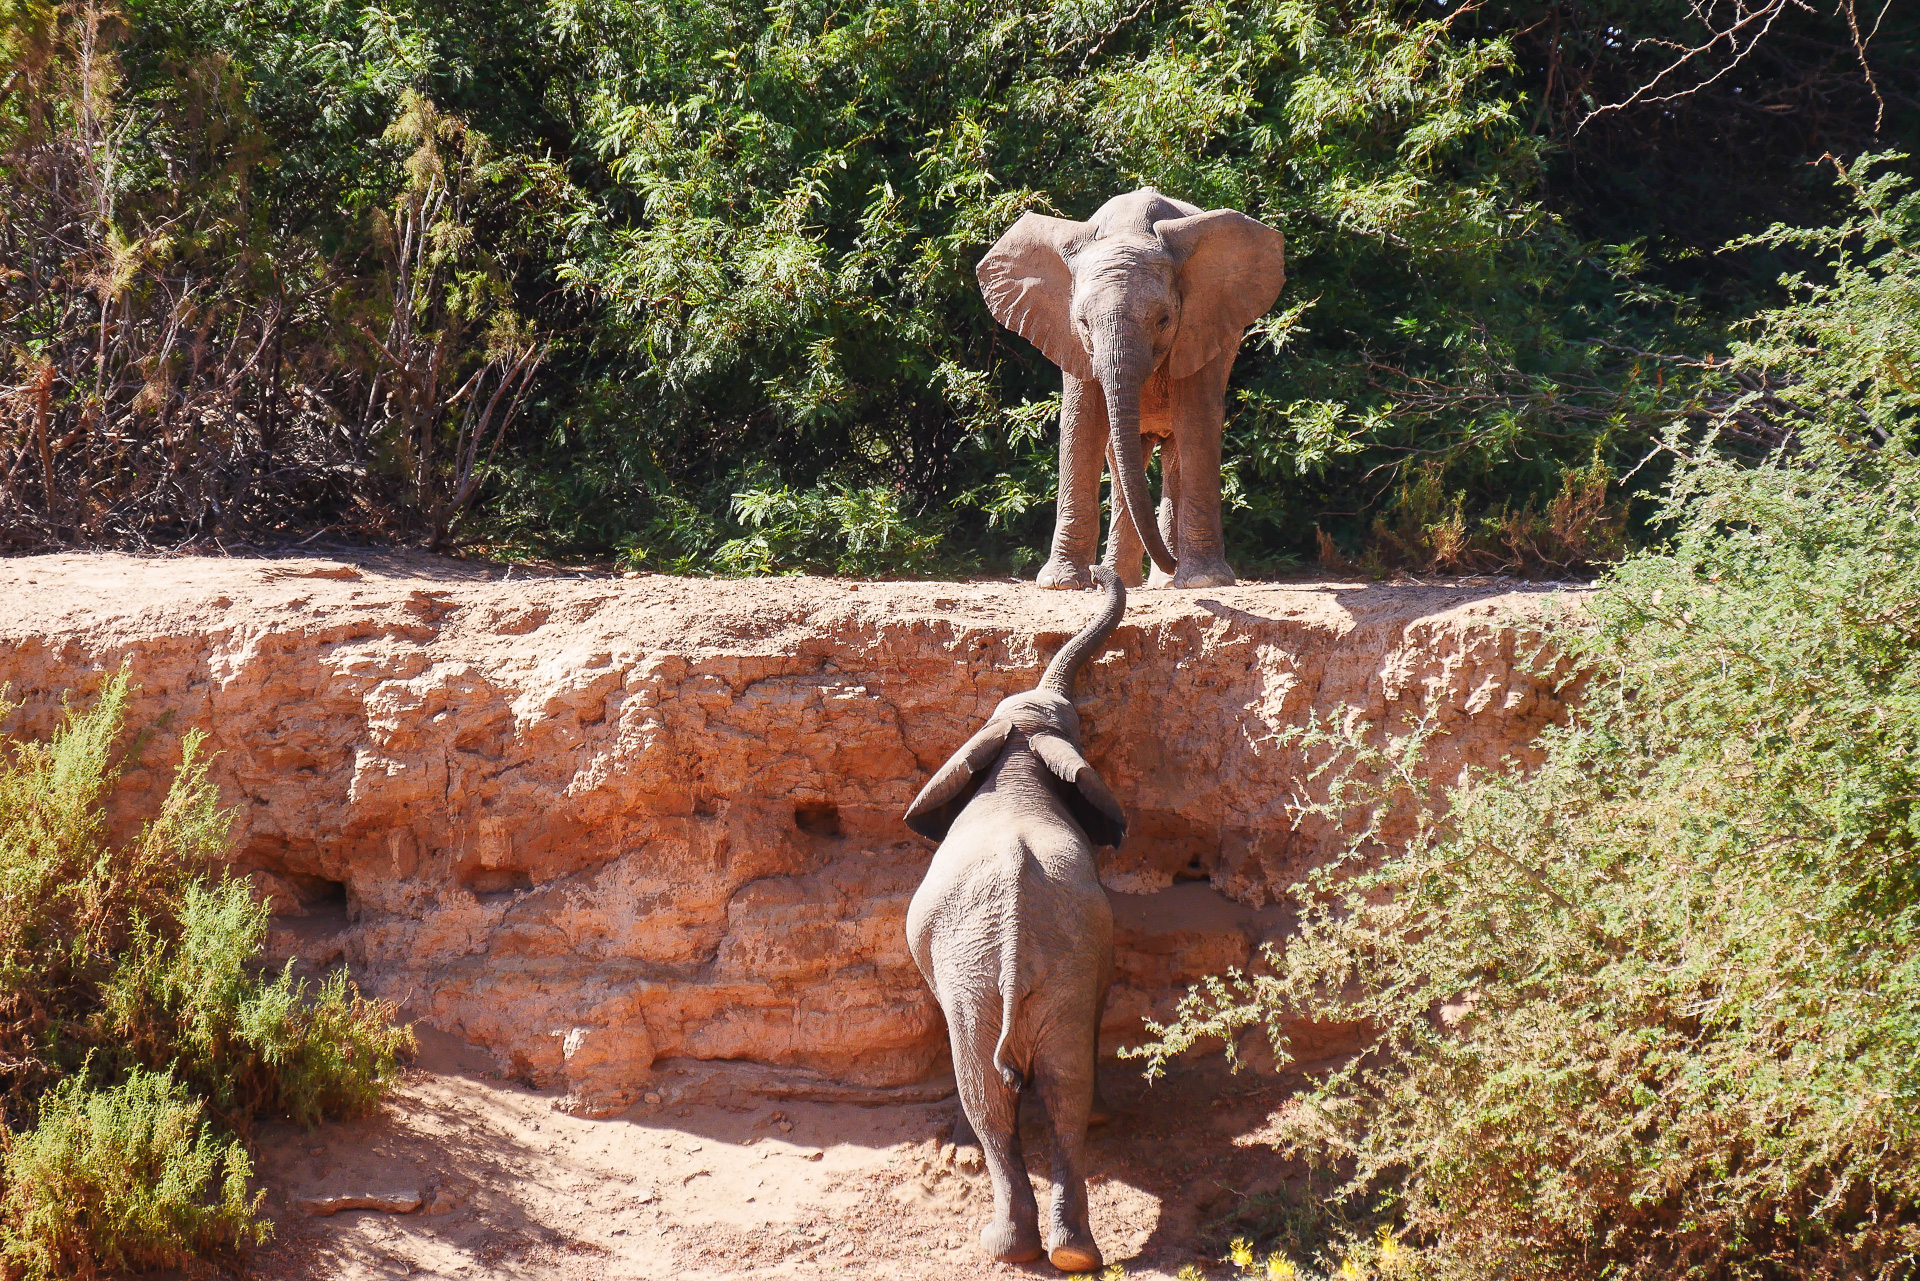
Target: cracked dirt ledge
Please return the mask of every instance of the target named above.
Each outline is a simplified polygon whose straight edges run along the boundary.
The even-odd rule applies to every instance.
[[[667,1110],[737,1097],[920,1106],[944,1093],[945,1032],[903,944],[903,913],[932,852],[899,819],[926,776],[1005,694],[1029,687],[1054,649],[1091,614],[1093,598],[1012,583],[862,583],[816,579],[532,578],[412,555],[300,559],[144,559],[110,554],[0,560],[0,678],[23,703],[6,727],[39,735],[56,721],[63,693],[85,693],[125,661],[139,684],[130,724],[151,731],[119,781],[114,813],[131,823],[157,798],[189,728],[207,731],[221,794],[236,809],[237,860],[276,906],[275,948],[319,966],[346,961],[364,986],[401,1002],[406,1015],[484,1049],[496,1071],[559,1095],[579,1113]],[[1285,887],[1338,844],[1323,825],[1291,823],[1288,800],[1303,793],[1302,756],[1278,737],[1312,711],[1344,707],[1397,733],[1428,707],[1444,729],[1428,764],[1445,778],[1519,751],[1562,705],[1515,661],[1526,623],[1580,595],[1506,583],[1387,586],[1326,582],[1135,594],[1120,629],[1080,684],[1091,758],[1130,811],[1134,830],[1102,870],[1115,897],[1119,978],[1107,1011],[1107,1047],[1137,1039],[1142,1016],[1163,1015],[1194,978],[1248,962],[1260,940],[1289,927]]]

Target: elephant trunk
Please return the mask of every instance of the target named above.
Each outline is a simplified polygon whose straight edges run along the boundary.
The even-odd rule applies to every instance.
[[[1100,370],[1100,380],[1105,395],[1111,444],[1114,457],[1113,492],[1156,566],[1170,575],[1176,571],[1176,560],[1162,539],[1149,495],[1140,430],[1140,403],[1142,386],[1152,370],[1108,367]]]
[[[1124,613],[1126,598],[1125,588],[1118,574],[1105,565],[1093,565],[1090,570],[1104,591],[1104,607],[1101,613],[1056,653],[1039,682],[1039,689],[1057,693],[1070,700],[1078,673],[1088,658],[1100,649]]]

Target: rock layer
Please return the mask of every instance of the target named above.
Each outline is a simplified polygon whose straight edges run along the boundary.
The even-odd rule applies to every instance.
[[[740,1060],[854,1087],[899,1087],[940,1071],[944,1027],[904,947],[903,914],[932,853],[899,819],[925,778],[1005,695],[1032,686],[1049,656],[1094,611],[1094,597],[1010,583],[856,583],[819,579],[521,578],[423,558],[232,560],[59,556],[0,561],[0,677],[20,704],[5,728],[44,735],[68,691],[84,694],[124,662],[140,685],[130,724],[150,731],[112,799],[117,822],[133,824],[158,800],[188,728],[209,733],[214,777],[235,814],[236,861],[275,903],[277,946],[322,965],[344,958],[364,985],[402,1002],[410,1015],[486,1046],[511,1070],[604,1107],[636,1099],[679,1060]],[[1124,1042],[1199,976],[1248,963],[1259,941],[1288,928],[1286,886],[1339,846],[1339,833],[1297,812],[1316,787],[1288,731],[1317,709],[1402,733],[1424,713],[1441,728],[1424,767],[1444,778],[1519,752],[1563,705],[1516,657],[1526,630],[1558,598],[1507,584],[1418,587],[1318,583],[1136,593],[1106,652],[1086,669],[1079,692],[1091,759],[1129,810],[1133,831],[1102,869],[1116,904],[1119,979],[1108,1009],[1108,1040]]]

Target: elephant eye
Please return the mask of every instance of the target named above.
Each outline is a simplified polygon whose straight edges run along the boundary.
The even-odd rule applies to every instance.
[[[1157,322],[1158,328],[1164,330],[1171,324],[1171,313],[1166,313],[1161,316]]]

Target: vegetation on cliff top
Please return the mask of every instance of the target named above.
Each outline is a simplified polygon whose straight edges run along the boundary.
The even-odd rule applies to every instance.
[[[1624,475],[1677,416],[1697,422],[1771,373],[1725,369],[1731,331],[1797,257],[1792,245],[1718,246],[1775,218],[1820,222],[1832,208],[1813,160],[1920,137],[1920,12],[1893,5],[1857,32],[1839,9],[1772,3],[1767,39],[1731,65],[1718,44],[1635,100],[1680,45],[1702,41],[1699,7],[1680,0],[1257,0],[1244,4],[1074,0],[740,3],[730,0],[503,3],[150,0],[0,3],[0,265],[0,546],[292,540],[317,535],[479,542],[497,551],[603,555],[699,573],[817,569],[915,574],[1025,565],[1050,525],[1056,372],[987,317],[971,264],[1023,208],[1081,215],[1139,183],[1268,219],[1289,236],[1289,287],[1236,366],[1226,458],[1231,546],[1246,571],[1316,553],[1463,570],[1520,564],[1560,572],[1617,555],[1635,514]],[[1729,424],[1764,448],[1763,418]]]
[[[90,708],[73,710],[47,743],[0,739],[0,1278],[34,1280],[176,1266],[195,1258],[228,1259],[266,1233],[247,1185],[252,1167],[243,1140],[260,1114],[283,1115],[304,1123],[365,1111],[397,1080],[397,1057],[412,1045],[389,1003],[364,999],[340,971],[315,990],[290,975],[260,972],[268,908],[254,901],[247,881],[224,876],[229,816],[219,808],[196,733],[185,736],[182,762],[156,814],[128,840],[112,839],[103,807],[116,779],[128,680],[124,672],[109,679]]]

